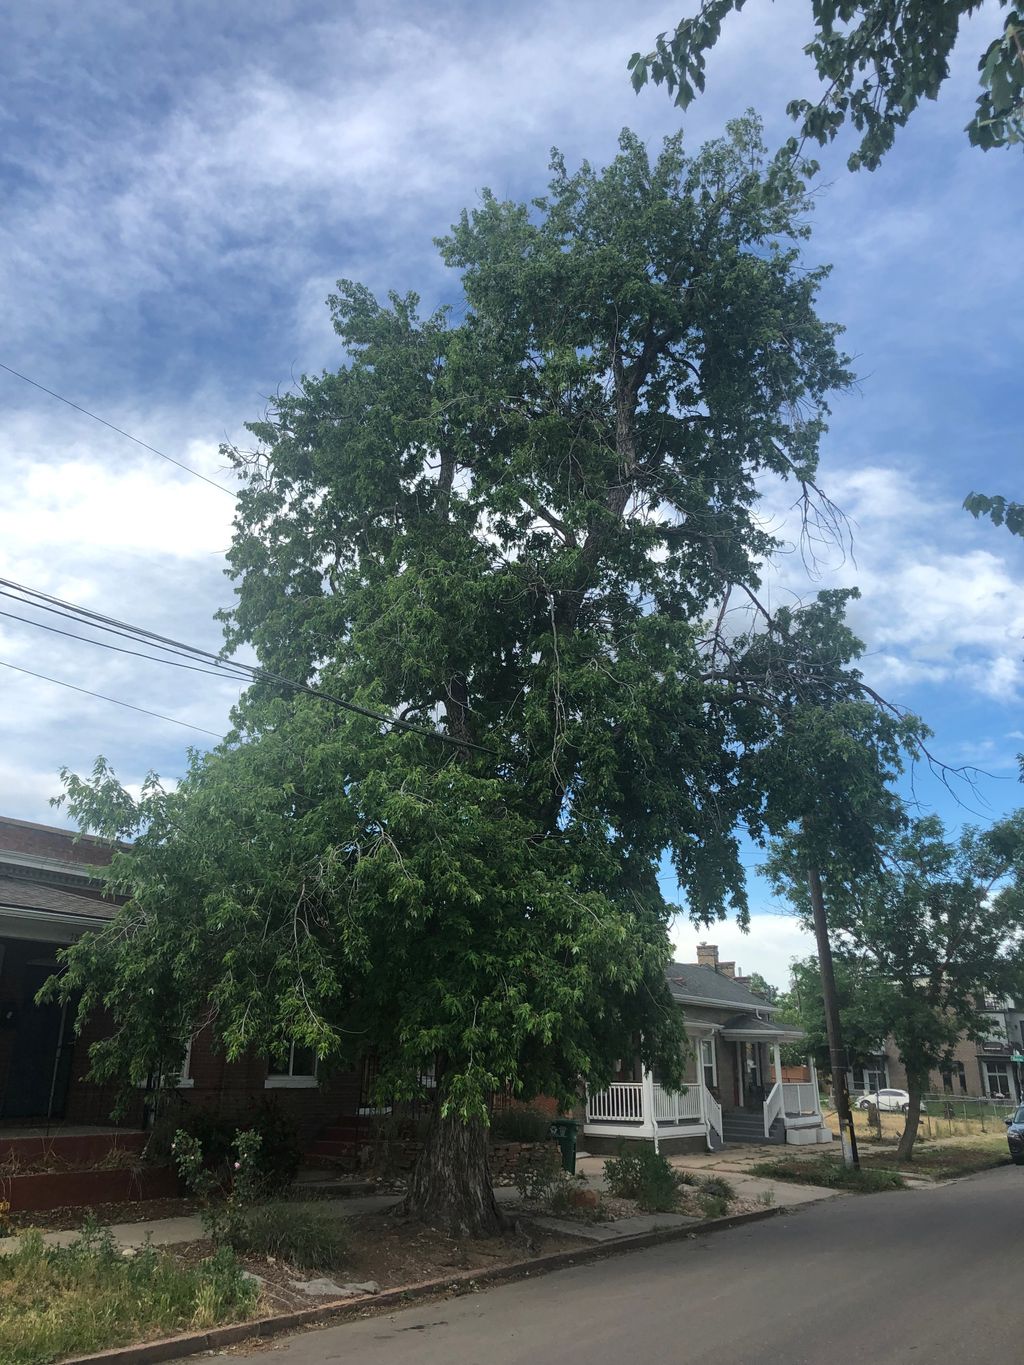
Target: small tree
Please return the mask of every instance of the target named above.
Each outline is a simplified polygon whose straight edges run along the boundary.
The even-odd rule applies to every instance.
[[[1019,877],[1024,861],[1024,811],[983,832],[968,828],[957,841],[949,841],[935,816],[913,821],[887,845],[883,862],[872,876],[849,878],[840,867],[824,871],[834,932],[837,978],[843,980],[849,1004],[844,1012],[844,1027],[866,1042],[892,1036],[908,1076],[909,1107],[897,1158],[911,1161],[919,1123],[921,1097],[932,1071],[946,1065],[959,1038],[982,1039],[991,1027],[983,1009],[985,995],[1014,996],[1024,987],[1024,898]],[[808,893],[799,838],[792,836],[775,844],[767,869],[778,892],[787,895],[802,916],[810,916]],[[815,1016],[809,993],[805,998],[806,1015]]]

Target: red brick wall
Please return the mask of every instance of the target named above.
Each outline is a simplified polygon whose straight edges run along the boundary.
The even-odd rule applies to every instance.
[[[112,850],[109,844],[89,836],[81,836],[76,843],[74,831],[33,824],[0,816],[0,850],[87,865],[107,865],[112,859]]]
[[[256,1053],[234,1062],[228,1061],[214,1044],[210,1028],[202,1031],[193,1042],[189,1069],[194,1085],[179,1092],[185,1105],[210,1109],[230,1119],[242,1121],[265,1100],[274,1104],[296,1124],[302,1146],[307,1147],[322,1130],[344,1117],[354,1115],[360,1105],[360,1072],[323,1069],[315,1087],[266,1087],[266,1061]]]

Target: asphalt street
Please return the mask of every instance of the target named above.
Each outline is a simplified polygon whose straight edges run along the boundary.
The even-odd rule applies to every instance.
[[[361,1365],[671,1365],[829,1365],[848,1359],[863,1365],[904,1365],[914,1361],[977,1365],[1020,1359],[1024,1325],[1019,1248],[1024,1234],[1024,1171],[1009,1166],[938,1188],[832,1200],[739,1229],[634,1253],[473,1295],[306,1333],[261,1346],[256,1356],[289,1365],[355,1360]]]

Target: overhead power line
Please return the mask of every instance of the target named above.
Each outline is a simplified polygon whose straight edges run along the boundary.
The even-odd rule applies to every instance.
[[[0,369],[8,373],[79,412],[186,472],[234,498],[236,494],[230,489],[123,429],[4,363],[0,361]]]
[[[225,737],[206,729],[124,701],[120,699],[97,693],[65,681],[48,676],[0,659],[0,666],[39,680],[63,687],[93,698],[102,700],[166,722],[175,724],[220,740]]]
[[[77,624],[88,626],[179,657],[173,659],[129,649],[6,612],[0,614],[38,628],[83,642],[166,665],[233,679],[237,681],[260,681],[304,693],[391,728],[417,734],[458,748],[497,756],[495,751],[484,746],[362,706],[313,686],[260,667],[225,659],[218,654],[76,605],[9,579],[0,578],[0,594],[24,605],[53,612]],[[184,664],[180,659],[192,660]]]

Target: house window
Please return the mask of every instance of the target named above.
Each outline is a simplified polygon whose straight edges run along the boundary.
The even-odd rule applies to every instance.
[[[852,1069],[852,1090],[859,1093],[872,1094],[877,1092],[886,1086],[886,1078],[884,1070],[876,1066],[865,1067],[857,1066]]]
[[[942,1072],[943,1089],[946,1094],[952,1094],[954,1090],[954,1077],[955,1077],[961,1094],[967,1094],[967,1082],[964,1062],[952,1062],[951,1068]]]
[[[191,1072],[193,1039],[190,1037],[187,1044],[178,1077],[177,1088],[192,1088],[194,1084],[194,1079]]]
[[[717,1065],[713,1039],[701,1039],[700,1044],[700,1059],[704,1085],[710,1089],[717,1085]]]
[[[1010,1098],[1012,1094],[1008,1071],[1008,1066],[1005,1062],[986,1060],[982,1063],[987,1095],[992,1098]]]
[[[282,1056],[269,1060],[265,1088],[308,1088],[317,1086],[316,1065],[316,1056],[312,1049],[293,1042]]]
[[[194,1087],[194,1080],[191,1073],[192,1040],[190,1037],[179,1066],[170,1066],[165,1069],[155,1069],[149,1073],[141,1088],[147,1091],[152,1091],[174,1087],[181,1089]]]

